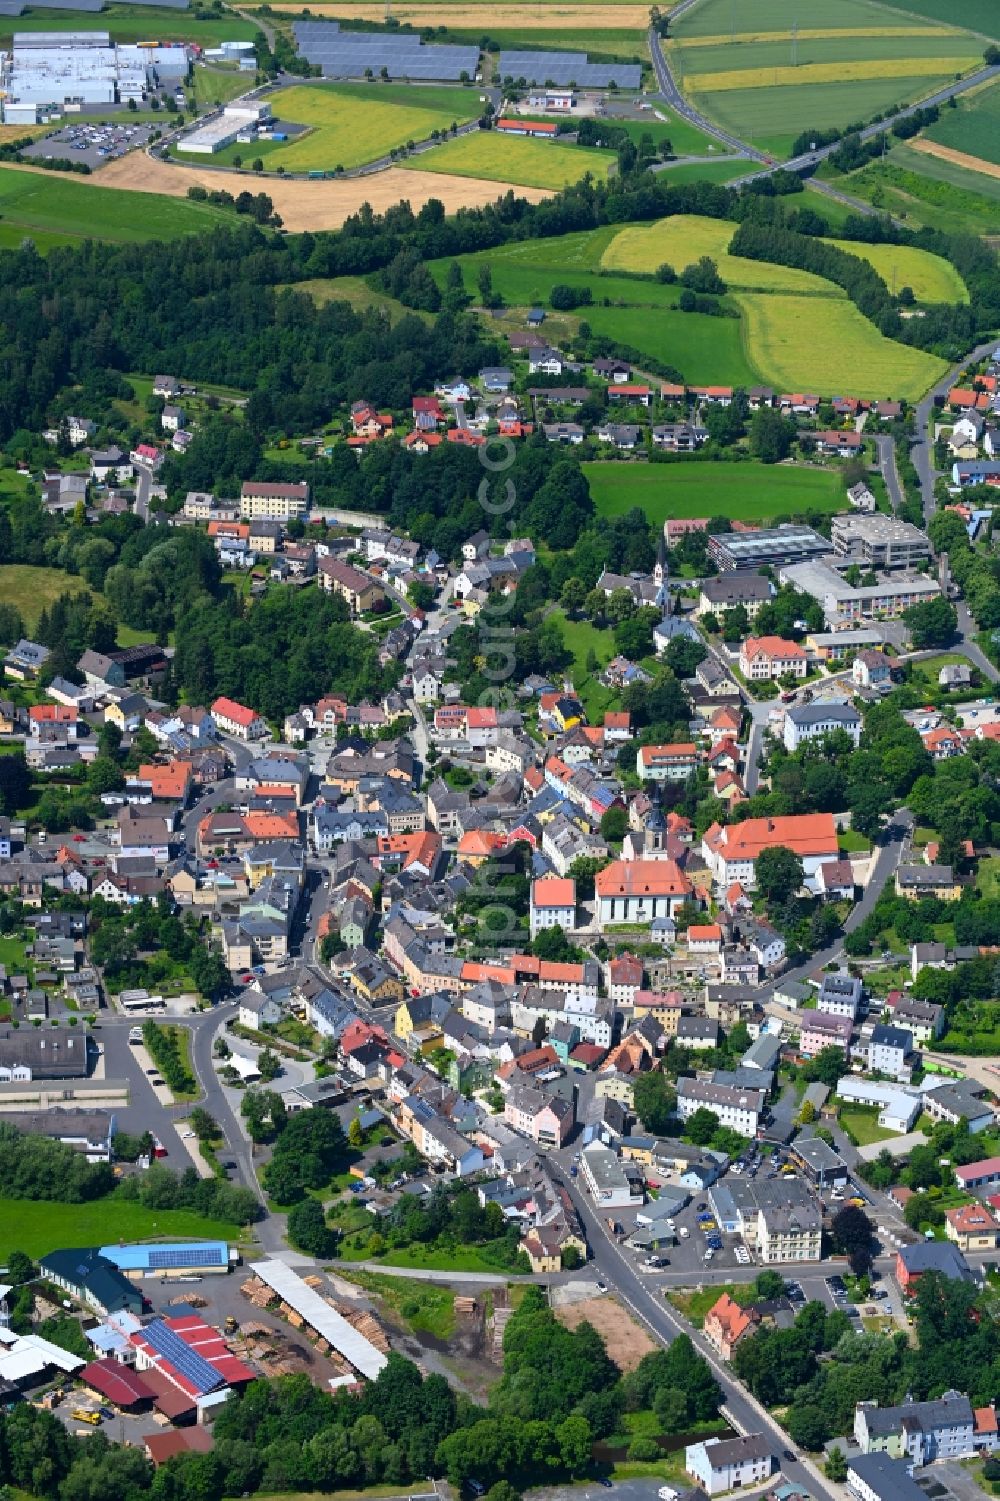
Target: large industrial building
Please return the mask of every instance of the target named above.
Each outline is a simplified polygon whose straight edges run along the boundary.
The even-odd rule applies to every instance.
[[[184,46],[149,44],[113,44],[108,31],[79,31],[75,32],[14,32],[11,55],[3,62],[4,123],[33,124],[58,114],[142,100],[150,90],[185,79],[189,69],[188,51]]]
[[[416,32],[367,32],[342,30],[337,21],[296,21],[293,27],[298,54],[320,68],[325,78],[363,78],[368,74],[378,78],[384,67],[391,79],[460,81],[464,73],[471,81],[478,75],[479,47],[464,45],[427,45]]]
[[[253,142],[260,126],[270,122],[271,108],[269,104],[250,99],[237,99],[213,118],[200,125],[179,141],[179,149],[186,153],[211,155],[239,141]]]

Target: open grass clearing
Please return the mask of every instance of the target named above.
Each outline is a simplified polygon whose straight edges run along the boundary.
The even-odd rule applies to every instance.
[[[35,171],[7,165],[0,168],[0,214],[3,229],[16,236],[18,245],[25,236],[35,239],[40,248],[48,248],[46,240],[49,235],[56,236],[47,243],[70,243],[84,237],[102,240],[143,242],[154,239],[174,239],[185,234],[202,232],[220,225],[236,225],[234,214],[206,203],[170,203],[150,192],[138,203],[95,183],[46,171]]]
[[[667,519],[722,516],[753,522],[766,522],[777,516],[815,511],[830,513],[843,508],[843,483],[838,471],[788,465],[768,466],[756,463],[718,464],[695,462],[632,464],[611,461],[586,463],[584,468],[599,516],[614,517],[639,507],[657,527]]]
[[[693,182],[705,181],[720,184],[724,184],[747,174],[748,164],[746,158],[726,157],[718,160],[699,162],[681,162],[674,164],[668,164],[664,171],[671,184],[676,185]]]
[[[944,302],[969,302],[968,290],[957,271],[942,257],[916,247],[886,244],[866,245],[859,242],[830,239],[828,243],[871,264],[894,294],[903,286],[910,286],[919,302],[927,303]]]
[[[24,565],[10,564],[0,566],[0,600],[18,609],[29,631],[34,628],[43,609],[47,609],[62,593],[93,592],[82,578],[60,570]]]
[[[443,1272],[469,1272],[496,1275],[504,1270],[496,1262],[473,1245],[459,1245],[443,1250],[418,1244],[388,1251],[379,1256],[373,1256],[365,1249],[351,1249],[342,1244],[340,1253],[343,1264],[348,1265],[351,1260],[374,1262],[389,1269],[396,1267]]]
[[[619,695],[600,682],[600,673],[617,653],[613,631],[607,628],[601,630],[586,619],[569,619],[561,608],[551,612],[562,632],[566,647],[573,655],[571,676],[590,723],[598,723],[606,711],[617,703]],[[586,664],[592,652],[600,666],[593,672]]]
[[[295,283],[289,289],[307,294],[320,307],[333,300],[344,301],[357,311],[363,311],[371,306],[386,312],[392,321],[398,321],[399,317],[415,315],[430,323],[433,314],[408,308],[395,298],[370,288],[361,276],[346,276],[338,278],[321,278]]]
[[[606,299],[627,306],[676,307],[681,289],[676,285],[663,285],[652,280],[642,280],[560,264],[550,251],[538,259],[509,256],[488,250],[461,257],[466,290],[476,303],[480,301],[479,272],[484,265],[489,266],[494,288],[509,307],[524,307],[547,304],[553,287],[562,285],[590,289],[594,305],[601,305]],[[441,288],[445,288],[451,258],[430,262],[429,269]],[[590,308],[580,308],[581,316],[587,316]],[[540,247],[546,242],[532,242]]]
[[[947,372],[945,361],[884,337],[847,298],[817,300],[781,294],[736,293],[735,298],[745,315],[747,344],[764,381],[784,390],[815,390],[827,395],[843,391],[872,400],[889,397],[918,400]]]
[[[606,117],[609,124],[625,130],[629,137],[638,145],[644,136],[650,135],[658,148],[663,140],[669,140],[675,155],[725,154],[726,148],[719,142],[696,128],[674,112],[667,110],[665,106],[656,105],[656,114],[640,120]]]
[[[0,1198],[0,1260],[5,1262],[11,1251],[18,1248],[34,1258],[67,1244],[97,1246],[117,1241],[223,1239],[231,1242],[247,1238],[244,1229],[230,1223],[208,1219],[188,1210],[154,1210],[133,1202],[110,1197],[83,1204],[69,1204],[58,1201],[31,1201]]]
[[[871,848],[870,840],[865,836],[854,830],[848,829],[841,832],[838,836],[838,846],[841,852],[846,854],[861,853],[868,853]]]
[[[983,897],[987,899],[997,899],[1000,895],[1000,857],[983,857],[978,863],[976,877],[976,883]]]
[[[564,145],[556,141],[545,141],[500,135],[495,132],[477,132],[450,140],[408,161],[413,170],[479,178],[556,190],[577,182],[588,172],[600,179],[606,177],[616,157],[612,152]]]
[[[679,272],[705,255],[714,260],[727,286],[748,290],[800,292],[832,297],[844,297],[842,291],[824,278],[795,268],[730,255],[727,249],[737,228],[735,222],[696,215],[675,215],[648,225],[622,229],[604,252],[601,263],[606,269],[650,273],[665,262]]]
[[[755,361],[744,341],[740,319],[697,313],[687,313],[666,309],[652,317],[649,310],[640,307],[620,308],[587,307],[583,314],[593,331],[677,370],[688,384],[721,384],[752,386],[760,381]],[[834,305],[823,301],[822,306]]]

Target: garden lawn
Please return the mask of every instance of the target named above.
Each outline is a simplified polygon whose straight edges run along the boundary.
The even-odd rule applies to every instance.
[[[838,846],[841,852],[846,854],[859,853],[867,853],[871,847],[870,842],[865,836],[851,829],[846,829],[838,835]]]
[[[843,1109],[838,1114],[839,1124],[854,1144],[860,1147],[892,1139],[899,1134],[878,1125],[878,1110],[862,1107]]]
[[[547,189],[558,190],[579,181],[588,171],[599,179],[605,178],[616,159],[613,152],[566,145],[558,142],[499,135],[495,132],[475,132],[449,141],[406,161],[407,168],[435,173],[442,173]]]
[[[590,723],[596,723],[617,700],[616,692],[599,682],[599,672],[591,674],[586,665],[591,650],[596,656],[602,670],[617,653],[613,631],[609,629],[599,629],[586,619],[570,620],[561,608],[551,613],[561,629],[567,649],[573,654],[572,678],[585,709]]]
[[[234,227],[238,221],[233,213],[206,203],[168,198],[151,193],[124,192],[94,185],[94,179],[70,178],[54,172],[32,172],[0,166],[0,213],[4,236],[17,241],[38,235],[38,248],[47,248],[54,243],[66,243],[86,237],[99,240],[144,242],[155,239],[174,239],[186,234],[203,232],[224,224]]]
[[[503,1270],[496,1261],[484,1256],[477,1247],[470,1245],[460,1245],[450,1250],[429,1249],[418,1243],[410,1246],[388,1251],[380,1256],[372,1256],[369,1250],[341,1248],[341,1259],[346,1265],[352,1260],[375,1262],[388,1268],[397,1267],[446,1272],[476,1272],[494,1275]]]
[[[721,1284],[712,1286],[696,1292],[669,1292],[668,1298],[672,1305],[697,1329],[703,1328],[705,1315],[724,1293],[739,1302],[742,1294],[749,1293],[751,1284]]]
[[[1000,857],[988,857],[980,860],[977,869],[976,882],[983,897],[987,899],[997,899],[1000,895]]]
[[[273,149],[266,160],[267,168],[280,165],[291,172],[359,166],[376,160],[408,142],[427,139],[432,132],[474,118],[479,109],[478,92],[456,88],[415,89],[400,85],[342,85],[295,86],[273,97],[272,105],[276,118],[311,127],[309,134]],[[255,148],[247,148],[243,155],[255,156]]]
[[[664,262],[679,272],[705,255],[715,261],[720,275],[727,286],[749,290],[813,293],[829,297],[844,297],[842,290],[825,279],[811,273],[765,261],[752,260],[729,255],[728,246],[737,228],[734,222],[697,215],[674,215],[648,226],[624,228],[609,245],[602,258],[602,267],[612,270],[652,273]]]
[[[741,318],[666,310],[651,313],[648,308],[636,307],[617,308],[587,307],[580,312],[593,331],[635,351],[639,358],[646,355],[675,371],[689,384],[723,384],[746,387],[760,383],[755,352],[746,345]],[[832,299],[821,303],[824,309],[837,305]]]
[[[633,464],[600,461],[583,464],[599,517],[621,515],[639,506],[653,525],[660,526],[666,519],[721,516],[752,522],[765,522],[779,516],[815,511],[831,513],[842,508],[843,490],[840,474],[833,470],[811,469],[790,465],[768,466],[756,463],[722,464],[692,462]]]
[[[815,390],[827,395],[845,390],[858,397],[919,399],[948,371],[945,361],[887,338],[847,299],[817,299],[781,294],[736,293],[735,299],[745,314],[747,344],[764,381],[782,390]]]
[[[190,1210],[153,1210],[139,1204],[111,1197],[84,1204],[68,1204],[57,1201],[29,1201],[17,1199],[0,1199],[0,1261],[5,1262],[11,1251],[18,1248],[34,1258],[67,1244],[87,1246],[105,1244],[117,1241],[223,1239],[232,1242],[246,1237],[244,1229],[233,1224],[205,1218]]]

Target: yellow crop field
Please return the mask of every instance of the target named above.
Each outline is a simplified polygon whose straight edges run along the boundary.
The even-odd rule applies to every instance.
[[[909,285],[919,303],[951,302],[969,302],[968,290],[955,268],[939,256],[915,247],[886,244],[869,245],[857,242],[828,239],[827,242],[871,264],[892,292]]]
[[[833,28],[799,28],[795,34],[800,41],[835,39],[879,37],[901,38],[914,36],[921,37],[951,37],[968,35],[957,28],[946,26],[873,26]],[[683,36],[682,43],[684,49],[740,44],[772,43],[778,34],[773,31],[762,32],[748,31],[704,36]]]
[[[679,272],[705,255],[716,262],[721,276],[728,286],[749,290],[809,293],[839,298],[844,294],[829,281],[807,271],[728,255],[728,246],[737,227],[733,222],[692,215],[680,215],[667,218],[650,225],[625,229],[615,236],[603,254],[601,264],[606,269],[651,273],[664,262]]]
[[[918,401],[947,370],[947,362],[883,337],[846,298],[822,300],[791,295],[739,293],[735,296],[744,316],[746,342],[763,381],[783,390],[815,390],[832,394],[847,393],[873,399],[892,397]]]
[[[409,140],[426,139],[434,129],[447,129],[456,118],[455,112],[384,101],[366,92],[363,100],[319,87],[292,87],[281,95],[281,117],[288,121],[312,127],[307,135],[272,153],[271,160],[292,172],[355,166],[370,162]],[[478,95],[469,94],[469,115],[478,107]]]
[[[472,0],[466,8],[471,14],[470,25],[487,25],[499,29],[552,29],[556,28],[601,30],[631,28],[638,33],[637,44],[648,25],[649,7],[630,0],[612,0],[605,4],[598,0],[574,0],[570,3],[530,4],[514,0],[509,5],[491,0]],[[329,16],[344,20],[384,21],[385,0],[344,0],[344,3],[312,4],[310,14],[315,17]],[[417,26],[441,24],[451,7],[442,0],[393,0],[393,18]],[[302,15],[299,4],[273,5],[274,12]],[[458,25],[452,9],[448,19],[450,26]]]
[[[888,78],[909,78],[963,73],[982,62],[975,55],[953,57],[915,57],[899,59],[845,60],[836,62],[728,70],[710,73],[688,74],[684,85],[689,92],[727,92],[737,90],[832,83],[838,84]]]
[[[505,136],[490,131],[473,133],[454,138],[437,147],[409,159],[407,166],[414,170],[455,175],[548,189],[560,189],[578,181],[588,172],[605,177],[616,156],[610,151],[590,150],[557,142]]]

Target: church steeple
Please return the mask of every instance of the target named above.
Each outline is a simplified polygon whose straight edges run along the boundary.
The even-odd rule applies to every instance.
[[[661,529],[658,546],[657,560],[654,570],[653,576],[659,595],[659,600],[666,616],[670,613],[671,605],[669,590],[669,571],[665,538]]]

